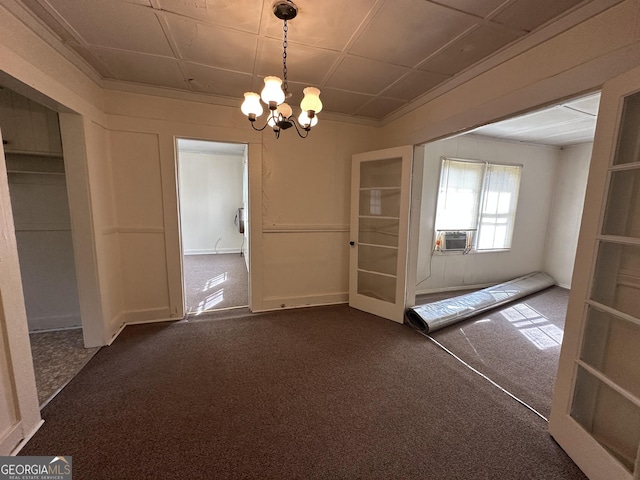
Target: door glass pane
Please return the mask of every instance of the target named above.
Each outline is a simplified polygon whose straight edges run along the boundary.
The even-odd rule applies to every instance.
[[[601,242],[599,248],[591,295],[592,299],[600,303],[640,319],[640,303],[638,299],[640,292],[640,246],[616,244],[609,242]]]
[[[401,193],[400,189],[382,189],[373,188],[369,189],[364,189],[360,190],[360,215],[367,216],[380,216],[398,218],[400,210],[400,205]]]
[[[636,396],[640,398],[640,346],[640,326],[616,317],[592,307],[588,311],[581,357],[588,364],[604,374],[619,386]]]
[[[396,278],[384,276],[366,272],[360,271],[358,273],[358,294],[364,295],[373,298],[391,303],[395,303],[396,289]]]
[[[605,448],[631,472],[633,472],[640,441],[640,408],[598,379],[579,365],[577,375],[571,412],[571,416]]]
[[[392,220],[380,218],[361,218],[359,222],[359,234],[358,238],[360,243],[390,246],[398,246],[399,226],[399,220]]]
[[[377,272],[395,276],[397,271],[398,250],[394,248],[370,246],[359,244],[358,264],[358,268],[362,270],[366,270],[370,272]]]
[[[640,238],[640,169],[619,171],[612,172],[607,201],[607,207],[604,219],[603,228],[603,234]]]
[[[360,188],[385,187],[401,187],[402,159],[400,158],[378,160],[362,161],[360,168]]]
[[[625,164],[640,161],[640,137],[637,131],[640,120],[640,93],[636,93],[625,98],[624,103],[620,129],[618,136],[618,143],[613,164]]]
[[[358,276],[357,293],[363,295],[390,303],[396,302],[396,279],[398,259],[398,249],[388,247],[397,247],[398,243],[402,174],[402,158],[393,158],[380,160],[364,161],[360,163],[360,172],[358,240],[357,260]]]

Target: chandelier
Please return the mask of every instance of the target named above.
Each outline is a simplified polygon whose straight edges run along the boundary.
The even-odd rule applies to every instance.
[[[303,90],[304,96],[300,104],[302,112],[296,121],[294,117],[292,108],[284,101],[292,96],[288,90],[287,71],[287,38],[288,28],[287,21],[296,17],[299,8],[290,0],[279,0],[273,6],[273,11],[275,16],[283,21],[283,80],[275,76],[268,76],[264,78],[264,87],[260,95],[253,92],[244,93],[245,98],[241,108],[242,112],[247,116],[254,130],[261,131],[270,126],[278,139],[282,130],[288,129],[293,126],[301,138],[306,138],[311,128],[318,123],[317,114],[322,110],[322,103],[319,97],[320,89],[313,87],[307,87]],[[256,127],[256,119],[263,114],[263,108],[260,99],[267,105],[269,110],[266,123],[260,128]]]

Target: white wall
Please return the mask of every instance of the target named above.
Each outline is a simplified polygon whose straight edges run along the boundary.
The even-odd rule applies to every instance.
[[[544,262],[544,270],[551,275],[563,287],[570,288],[586,189],[589,168],[593,144],[589,143],[563,148],[560,152],[560,158],[556,172],[552,205],[549,220],[548,232]]]
[[[80,326],[80,313],[75,270],[68,203],[64,174],[20,173],[8,173],[9,182],[26,308],[29,327],[30,331]]]
[[[240,253],[243,242],[243,236],[233,222],[239,208],[243,206],[243,176],[244,158],[238,156],[218,155],[179,151],[180,215],[183,251],[185,255],[195,254]]]
[[[425,156],[417,278],[417,293],[484,285],[504,281],[543,268],[548,219],[553,194],[554,178],[560,150],[553,147],[537,146],[486,139],[478,136],[467,135],[425,144]],[[435,214],[442,156],[509,164],[523,164],[517,212],[511,249],[507,252],[459,253],[432,254],[434,235]]]
[[[378,148],[378,128],[323,119],[305,140],[289,130],[276,141],[273,131],[255,132],[237,107],[221,107],[199,102],[108,90],[107,111],[113,161],[118,177],[112,186],[118,209],[118,222],[130,224],[125,233],[118,225],[120,244],[123,257],[123,288],[126,292],[123,319],[133,321],[182,317],[177,194],[176,190],[175,137],[248,144],[249,224],[250,231],[251,307],[256,311],[348,301],[348,288],[350,171],[352,154]],[[133,242],[133,232],[144,233],[153,245]],[[156,266],[156,274],[139,266],[143,263]],[[166,266],[166,271],[159,271],[159,265]]]

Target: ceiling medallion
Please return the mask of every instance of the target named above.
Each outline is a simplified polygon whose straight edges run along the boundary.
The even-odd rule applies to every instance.
[[[284,101],[292,95],[288,90],[287,71],[287,38],[288,28],[287,21],[295,18],[298,12],[298,8],[291,0],[278,0],[273,6],[274,15],[283,21],[283,80],[275,76],[268,76],[264,78],[264,87],[260,95],[253,92],[246,92],[244,101],[241,107],[242,112],[247,116],[254,130],[261,131],[270,125],[278,139],[282,130],[286,130],[293,126],[301,138],[306,138],[311,128],[318,123],[317,115],[322,109],[322,103],[319,97],[320,89],[313,87],[307,87],[303,90],[304,96],[300,104],[302,112],[296,121],[293,115],[293,109]],[[266,123],[260,128],[255,127],[256,118],[263,114],[263,108],[260,99],[267,105],[269,110]]]

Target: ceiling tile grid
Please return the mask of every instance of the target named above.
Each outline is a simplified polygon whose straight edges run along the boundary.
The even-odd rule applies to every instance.
[[[349,0],[297,0],[298,16],[289,22],[287,56],[288,76],[297,104],[303,86],[312,85],[321,88],[325,111],[379,120],[545,24],[589,0]],[[237,99],[239,107],[244,90],[261,91],[263,78],[268,75],[282,76],[282,51],[283,23],[272,14],[273,0],[18,0],[61,38],[62,42],[88,63],[105,79],[199,92]]]

